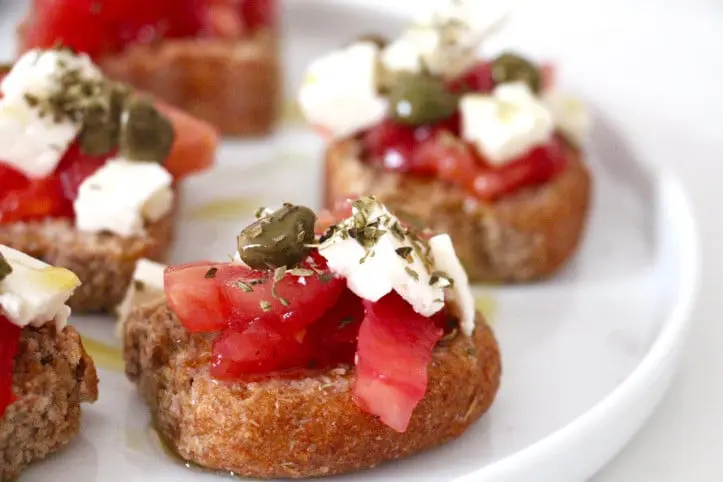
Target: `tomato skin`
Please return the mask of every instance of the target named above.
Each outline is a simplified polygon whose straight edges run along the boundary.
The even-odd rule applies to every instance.
[[[4,316],[0,315],[0,419],[2,418],[8,406],[14,402],[15,398],[12,390],[13,384],[14,361],[18,351],[21,331],[20,327],[12,323]]]
[[[361,407],[398,432],[403,432],[407,429],[413,410],[423,398],[427,387],[427,368],[431,360],[434,347],[444,331],[436,325],[434,320],[417,314],[407,302],[393,292],[374,303],[364,301],[366,315],[359,329],[354,396]]]
[[[176,315],[183,326],[191,333],[219,332],[228,326],[230,315],[229,310],[215,279],[209,275],[214,268],[219,269],[222,265],[210,262],[199,262],[176,266],[172,266],[166,269],[164,275],[164,288],[169,307]]]

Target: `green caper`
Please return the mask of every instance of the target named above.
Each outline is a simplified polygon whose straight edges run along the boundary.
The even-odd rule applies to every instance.
[[[119,119],[113,119],[110,105],[104,102],[100,101],[91,103],[84,108],[82,116],[83,120],[83,126],[79,137],[80,147],[83,153],[92,156],[99,156],[107,154],[117,147],[120,128],[119,123]]]
[[[163,163],[170,153],[175,135],[173,127],[169,120],[160,113],[151,102],[141,99],[132,99],[127,102],[121,120],[120,140],[119,144],[121,156],[129,159],[143,161],[152,161]]]
[[[8,261],[4,258],[4,257],[1,252],[0,255],[0,281],[1,281],[7,277],[8,275],[12,273],[12,268]]]
[[[541,76],[539,70],[534,64],[523,57],[512,53],[503,53],[492,62],[492,77],[496,84],[519,81],[525,82],[533,92],[539,93],[541,89]]]
[[[408,75],[398,76],[389,93],[390,114],[391,118],[401,123],[414,125],[429,124],[448,118],[456,112],[459,98],[453,93],[449,91],[443,80],[428,74]]]
[[[238,236],[238,251],[242,261],[247,265],[256,269],[264,269],[280,267],[291,267],[303,260],[310,249],[306,246],[314,241],[314,227],[316,220],[316,216],[312,210],[306,207],[285,204],[281,209],[262,217],[246,228]]]
[[[380,50],[385,48],[389,43],[388,39],[381,35],[372,33],[368,33],[361,36],[353,43],[369,42],[375,44]]]

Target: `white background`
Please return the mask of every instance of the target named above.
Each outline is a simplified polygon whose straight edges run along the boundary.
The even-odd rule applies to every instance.
[[[723,0],[615,0],[585,1],[548,0],[532,3],[535,10],[543,9],[557,17],[549,38],[542,39],[533,49],[553,57],[565,58],[566,71],[581,69],[599,81],[604,76],[606,89],[593,91],[597,100],[606,102],[608,109],[626,113],[619,120],[641,155],[652,161],[672,167],[684,181],[696,209],[703,245],[704,267],[696,318],[680,373],[658,411],[625,451],[595,478],[593,482],[723,482],[723,326],[720,315],[723,311],[723,253],[723,63]],[[5,8],[21,5],[22,0],[0,0],[0,61],[10,59],[13,18]],[[392,8],[409,9],[411,1],[398,0]],[[583,91],[596,82],[582,83]]]

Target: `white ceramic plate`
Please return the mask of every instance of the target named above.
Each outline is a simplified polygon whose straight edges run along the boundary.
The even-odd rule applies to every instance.
[[[510,482],[581,481],[590,476],[619,451],[650,414],[669,384],[686,331],[689,310],[698,275],[698,252],[694,221],[678,181],[649,167],[649,163],[635,157],[636,146],[628,146],[600,110],[589,150],[589,161],[595,177],[595,196],[589,231],[576,261],[555,279],[540,284],[515,287],[476,287],[479,305],[489,316],[502,346],[504,370],[502,388],[493,409],[458,441],[417,456],[333,480],[442,480]],[[318,206],[320,141],[291,119],[275,138],[262,142],[226,142],[217,169],[186,184],[178,241],[171,256],[174,262],[205,258],[222,258],[233,251],[235,235],[258,205],[275,206],[284,200]],[[110,319],[76,318],[75,323],[87,338],[86,342],[101,369],[100,402],[85,409],[82,433],[67,449],[30,469],[22,479],[26,481],[213,481],[222,476],[192,471],[165,453],[149,426],[149,416],[132,386],[123,377],[118,345]],[[402,23],[384,3],[343,1],[297,0],[288,2],[288,89],[296,87],[305,63],[314,56],[368,30],[394,33]],[[504,43],[556,57],[554,48],[540,46],[531,30],[512,27]],[[565,64],[563,82],[566,86],[591,85],[575,64]],[[411,2],[397,2],[393,11],[409,10]]]

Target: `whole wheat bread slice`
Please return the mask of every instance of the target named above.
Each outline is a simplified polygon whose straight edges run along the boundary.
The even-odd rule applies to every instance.
[[[371,194],[397,214],[407,214],[436,233],[449,233],[454,243],[455,249],[472,282],[521,282],[534,280],[549,276],[564,266],[572,257],[582,238],[588,214],[593,181],[577,150],[568,145],[569,164],[565,171],[548,183],[519,190],[494,202],[481,202],[470,197],[462,188],[436,179],[389,172],[362,160],[363,151],[360,141],[344,140],[333,144],[328,148],[325,161],[325,205],[330,209],[338,201],[347,197]]]
[[[328,475],[364,469],[432,447],[458,437],[489,408],[498,389],[501,371],[499,350],[491,330],[479,314],[474,337],[458,336],[436,348],[429,369],[429,383],[425,398],[415,410],[406,433],[396,432],[360,409],[353,399],[352,388],[355,375],[353,367],[342,367],[289,377],[279,377],[248,383],[223,383],[210,378],[209,369],[212,336],[187,333],[161,297],[154,302],[141,305],[132,311],[124,326],[124,350],[127,376],[136,383],[149,406],[160,433],[182,458],[205,467],[233,472],[237,475],[262,478],[298,478]]]
[[[80,403],[94,402],[98,395],[98,381],[94,364],[83,348],[80,337],[73,327],[69,326],[59,333],[52,322],[40,328],[27,327],[23,329],[15,362],[13,380],[13,391],[17,398],[7,409],[0,421],[0,481],[11,480],[31,462],[45,457],[68,443],[79,432],[81,413]]]

